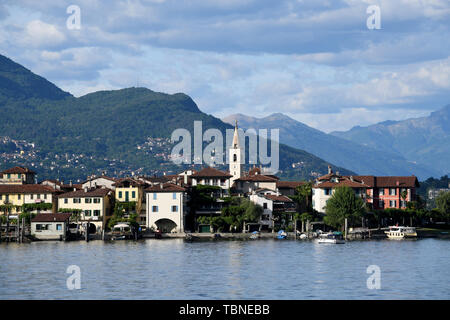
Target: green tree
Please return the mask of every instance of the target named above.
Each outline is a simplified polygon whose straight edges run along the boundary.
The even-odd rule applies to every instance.
[[[436,199],[436,204],[437,208],[446,219],[448,219],[450,216],[450,191],[444,192],[445,191],[441,191]]]
[[[326,214],[324,218],[325,223],[333,227],[343,229],[345,218],[347,218],[351,226],[362,217],[365,212],[365,204],[362,198],[356,195],[352,188],[343,186],[345,187],[337,187],[334,191],[332,196],[327,202],[325,209]]]

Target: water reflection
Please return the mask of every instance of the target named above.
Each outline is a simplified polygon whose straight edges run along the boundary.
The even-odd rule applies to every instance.
[[[450,278],[450,241],[427,239],[416,241],[372,241],[350,242],[343,245],[322,245],[314,242],[265,240],[251,241],[213,241],[188,243],[180,239],[170,240],[123,241],[111,242],[94,241],[88,242],[41,242],[19,245],[13,243],[0,245],[0,299],[312,299],[450,299],[448,285]],[[66,289],[67,267],[74,264],[80,266],[82,275],[81,290],[70,290]],[[366,285],[368,265],[376,264],[382,269],[381,290],[369,290]]]

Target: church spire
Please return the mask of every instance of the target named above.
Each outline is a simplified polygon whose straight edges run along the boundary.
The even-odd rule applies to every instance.
[[[239,144],[238,129],[237,120],[235,120],[235,127],[233,139],[232,147],[236,149],[240,148]]]

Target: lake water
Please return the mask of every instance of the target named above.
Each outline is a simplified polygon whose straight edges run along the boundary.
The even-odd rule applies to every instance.
[[[339,245],[327,245],[310,242],[282,240],[185,242],[181,239],[159,240],[150,239],[136,242],[128,241],[106,242],[99,241],[83,242],[37,242],[29,244],[0,243],[0,299],[450,299],[450,240],[424,239],[413,241],[357,241]],[[66,272],[69,265],[79,265],[81,272],[81,290],[67,290],[66,281],[69,276]],[[366,280],[371,275],[366,272],[368,265],[378,265],[381,271],[381,289],[367,289]]]

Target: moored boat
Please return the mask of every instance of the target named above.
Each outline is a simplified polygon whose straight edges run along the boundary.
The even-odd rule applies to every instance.
[[[318,239],[317,240],[318,243],[327,244],[343,244],[346,242],[345,241],[341,232],[331,232],[329,233],[324,233],[320,234]]]
[[[128,223],[120,223],[115,225],[114,226],[112,230],[111,237],[112,240],[119,240],[132,239],[133,235],[131,227]]]
[[[395,226],[389,226],[389,231],[385,231],[386,234],[389,239],[400,239],[411,238],[415,238],[417,237],[417,233],[415,227]]]

